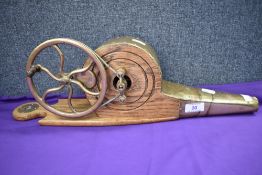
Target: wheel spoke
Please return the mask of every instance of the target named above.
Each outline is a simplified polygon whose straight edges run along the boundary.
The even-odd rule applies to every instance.
[[[89,68],[90,70],[90,67],[94,64],[92,63],[90,64],[86,67],[79,69],[74,70],[71,72],[70,72],[68,76],[70,77],[75,74],[81,73],[87,71]]]
[[[74,80],[70,80],[71,82],[77,85],[86,93],[92,95],[97,96],[101,93],[97,92],[93,92],[87,89],[81,82]]]
[[[32,66],[30,71],[28,72],[33,72],[27,76],[33,76],[36,71],[35,71],[36,69],[38,73],[38,71],[37,69],[39,69],[39,71],[43,71],[47,73],[50,77],[57,81],[61,82],[62,80],[62,79],[57,77],[52,73],[45,67],[39,64],[35,65]]]
[[[77,112],[73,106],[72,103],[71,99],[72,101],[73,89],[72,87],[69,83],[68,88],[68,100],[67,98],[69,108],[74,112],[76,113]]]
[[[58,52],[60,59],[60,67],[59,68],[61,73],[65,72],[64,71],[64,55],[61,50],[58,46],[59,45],[52,45],[53,48]]]
[[[45,103],[45,99],[46,97],[49,93],[58,91],[64,88],[65,85],[60,85],[60,86],[55,88],[51,88],[47,90],[46,90],[42,96],[42,99]]]

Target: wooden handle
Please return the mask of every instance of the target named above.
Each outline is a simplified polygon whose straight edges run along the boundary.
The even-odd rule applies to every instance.
[[[35,102],[30,102],[21,105],[14,109],[13,114],[14,119],[22,121],[34,119],[36,118],[45,117],[46,115],[47,114],[39,104]]]

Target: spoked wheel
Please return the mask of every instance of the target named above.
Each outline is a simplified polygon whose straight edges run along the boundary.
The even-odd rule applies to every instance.
[[[46,41],[37,46],[32,52],[29,57],[26,68],[27,74],[27,82],[30,90],[37,102],[41,105],[47,110],[57,115],[65,117],[76,118],[86,116],[96,110],[102,103],[106,93],[107,87],[107,78],[105,69],[101,61],[96,53],[91,49],[87,46],[80,42],[75,40],[64,38],[59,38]],[[59,44],[66,44],[74,46],[81,49],[87,54],[91,60],[90,64],[83,68],[74,70],[70,72],[64,72],[64,56],[62,52],[59,47]],[[53,74],[51,71],[42,65],[38,64],[34,64],[35,60],[42,50],[43,50],[49,47],[53,47],[58,53],[60,57],[60,64],[59,71],[58,75]],[[73,107],[72,102],[72,97],[73,91],[72,84],[76,85],[83,91],[87,94],[96,97],[97,101],[90,106],[89,108],[83,111],[78,111]],[[49,93],[56,92],[61,90],[66,87],[68,88],[68,95],[67,102],[70,112],[62,111],[55,108],[50,105],[46,102],[46,98]],[[47,89],[41,96],[38,92],[33,81],[33,76],[38,72],[44,72],[54,80],[58,81],[59,85],[58,87]],[[95,66],[99,71],[100,73],[100,80],[99,85],[101,88],[97,91],[93,91],[94,83],[97,82],[95,75],[92,71],[92,68]],[[76,78],[79,74],[83,74],[88,77],[91,81],[84,83]]]

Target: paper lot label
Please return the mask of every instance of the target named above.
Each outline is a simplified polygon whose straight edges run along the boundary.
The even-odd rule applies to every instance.
[[[190,104],[186,104],[185,107],[185,112],[188,113],[196,112],[200,112],[204,111],[204,103],[192,103]]]

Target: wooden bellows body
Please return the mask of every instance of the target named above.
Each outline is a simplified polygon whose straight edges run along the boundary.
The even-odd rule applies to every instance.
[[[47,110],[37,103],[31,103],[20,106],[14,110],[13,114],[15,119],[20,120],[27,120],[39,117],[44,117],[38,122],[42,125],[77,126],[97,126],[134,124],[147,123],[174,120],[179,118],[199,116],[249,112],[255,112],[258,108],[258,100],[254,97],[246,95],[238,95],[222,93],[207,89],[200,89],[188,87],[163,80],[160,65],[155,52],[149,45],[140,40],[130,37],[121,37],[112,40],[99,47],[95,52],[105,63],[106,79],[107,87],[103,102],[97,109],[85,116],[75,118],[62,116],[53,113]],[[101,79],[101,71],[94,66],[91,73],[79,75],[75,77],[86,86],[94,87],[92,77],[96,77],[97,91],[104,87],[100,85]],[[76,110],[84,110],[97,103],[98,98],[87,93],[86,98],[80,99],[73,99],[72,104]],[[58,103],[51,107],[63,111],[70,111],[67,106],[67,99],[60,99]],[[122,78],[110,69],[124,71]],[[83,67],[88,67],[93,62],[88,58]],[[124,91],[119,92],[120,83],[120,78],[124,86]]]

